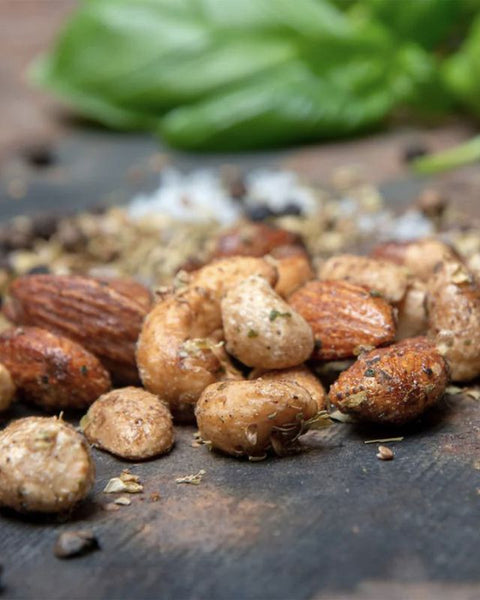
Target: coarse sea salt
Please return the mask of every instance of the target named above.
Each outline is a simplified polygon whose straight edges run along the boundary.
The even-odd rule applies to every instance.
[[[134,219],[139,219],[156,214],[162,214],[186,222],[198,222],[215,221],[223,225],[232,224],[243,215],[243,204],[231,197],[227,189],[223,184],[219,172],[212,169],[199,169],[186,173],[174,168],[169,168],[162,171],[159,187],[151,193],[134,196],[128,208],[129,215]],[[298,206],[303,214],[312,214],[318,210],[319,202],[313,190],[303,184],[295,173],[288,171],[263,169],[250,171],[245,178],[248,194],[245,200],[245,207],[260,204],[268,206],[272,211],[279,211],[292,204]]]

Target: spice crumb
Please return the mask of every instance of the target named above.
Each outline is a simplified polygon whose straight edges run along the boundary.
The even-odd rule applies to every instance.
[[[200,484],[203,477],[206,473],[206,471],[202,469],[198,472],[198,473],[181,477],[179,477],[175,479],[176,483],[180,484],[181,483],[189,484],[198,485]]]
[[[139,493],[143,492],[143,486],[139,482],[139,477],[131,475],[122,473],[121,477],[115,477],[110,479],[107,484],[102,493],[123,493],[121,492],[130,493]]]
[[[82,555],[100,548],[99,543],[93,532],[85,530],[79,530],[77,531],[67,531],[60,534],[57,539],[54,548],[54,555],[58,558],[69,558]]]
[[[376,455],[378,459],[386,461],[387,460],[391,460],[394,458],[394,454],[392,450],[386,446],[382,445],[378,446],[378,452]]]
[[[117,505],[123,506],[127,506],[131,505],[131,500],[124,496],[122,496],[115,499],[114,502]]]
[[[400,437],[393,437],[389,438],[377,439],[365,440],[364,443],[365,444],[379,443],[398,442],[403,441],[404,437],[402,436],[398,436]]]
[[[121,510],[119,505],[114,503],[115,502],[110,502],[102,505],[102,509],[108,512],[113,512]]]

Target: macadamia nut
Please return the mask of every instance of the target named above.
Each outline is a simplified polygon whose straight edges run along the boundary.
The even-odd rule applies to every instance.
[[[246,365],[268,369],[280,369],[299,365],[309,358],[313,350],[314,344],[312,331],[305,319],[275,293],[267,281],[263,277],[251,276],[232,288],[221,302],[222,317],[227,350]]]
[[[95,470],[93,461],[86,441],[72,426],[55,417],[29,417],[15,421],[0,433],[0,504],[20,511],[52,513],[70,510],[78,502],[87,496],[94,482]]]
[[[142,460],[168,452],[174,444],[174,432],[171,415],[167,405],[156,396],[140,388],[128,387],[121,389],[117,389],[103,395],[90,407],[87,413],[81,420],[81,427],[87,439],[90,443],[119,457],[131,460]]]

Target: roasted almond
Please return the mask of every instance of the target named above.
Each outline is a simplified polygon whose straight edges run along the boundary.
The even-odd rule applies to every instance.
[[[135,361],[135,346],[144,318],[148,311],[145,291],[140,295],[140,284],[132,282],[130,287],[126,281],[114,283],[76,275],[67,276],[55,275],[26,275],[18,278],[11,284],[5,310],[6,317],[15,324],[41,327],[58,334],[66,336],[79,343],[99,358],[118,383],[138,381],[138,376]]]
[[[122,295],[139,304],[143,307],[146,312],[148,312],[152,306],[152,294],[150,290],[142,284],[130,278],[124,277],[126,278],[112,278],[99,280],[112,288]]]
[[[334,256],[325,261],[319,270],[319,280],[343,280],[364,287],[369,291],[379,292],[388,302],[397,303],[405,296],[409,280],[408,272],[406,268],[391,262],[364,256],[358,256],[350,254]]]
[[[449,261],[438,265],[433,276],[428,283],[428,289],[426,302],[428,319],[428,335],[436,343],[439,350],[449,364],[452,381],[469,381],[480,375],[480,287],[466,267],[459,262]]]
[[[246,222],[235,226],[223,232],[217,239],[212,255],[217,258],[243,255],[244,256],[261,257],[269,253],[278,246],[293,245],[301,244],[299,236],[284,229],[263,223]]]
[[[310,281],[290,296],[289,303],[310,325],[314,333],[315,347],[313,358],[324,360],[335,360],[355,356],[364,349],[380,346],[393,341],[395,334],[395,321],[392,307],[381,297],[370,293],[363,288],[344,281]]]
[[[377,349],[361,355],[353,365],[341,374],[339,378],[330,389],[329,396],[330,402],[342,412],[353,415],[362,420],[399,425],[415,419],[442,397],[448,382],[448,368],[446,362],[437,350],[434,344],[423,336],[402,341],[387,348]]]
[[[375,247],[372,252],[373,257],[379,259],[387,260],[406,267],[409,271],[411,275],[425,281],[431,276],[436,265],[446,260],[458,260],[458,256],[454,250],[442,241],[430,238],[426,238],[415,241],[407,242],[391,242],[383,243]]]
[[[47,331],[36,327],[19,327],[4,331],[0,336],[0,361],[9,371],[14,383],[24,398],[48,410],[70,409],[79,409],[87,407],[101,395],[111,388],[110,376],[98,359],[78,344],[65,337],[58,336]]]

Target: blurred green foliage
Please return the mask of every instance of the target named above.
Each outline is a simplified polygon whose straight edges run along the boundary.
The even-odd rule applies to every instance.
[[[51,52],[37,61],[32,70],[34,81],[56,92],[83,114],[113,128],[151,130],[163,136],[171,145],[194,150],[235,150],[277,146],[309,140],[348,136],[380,125],[397,108],[427,112],[446,112],[458,105],[480,117],[480,0],[86,0],[66,25]]]

